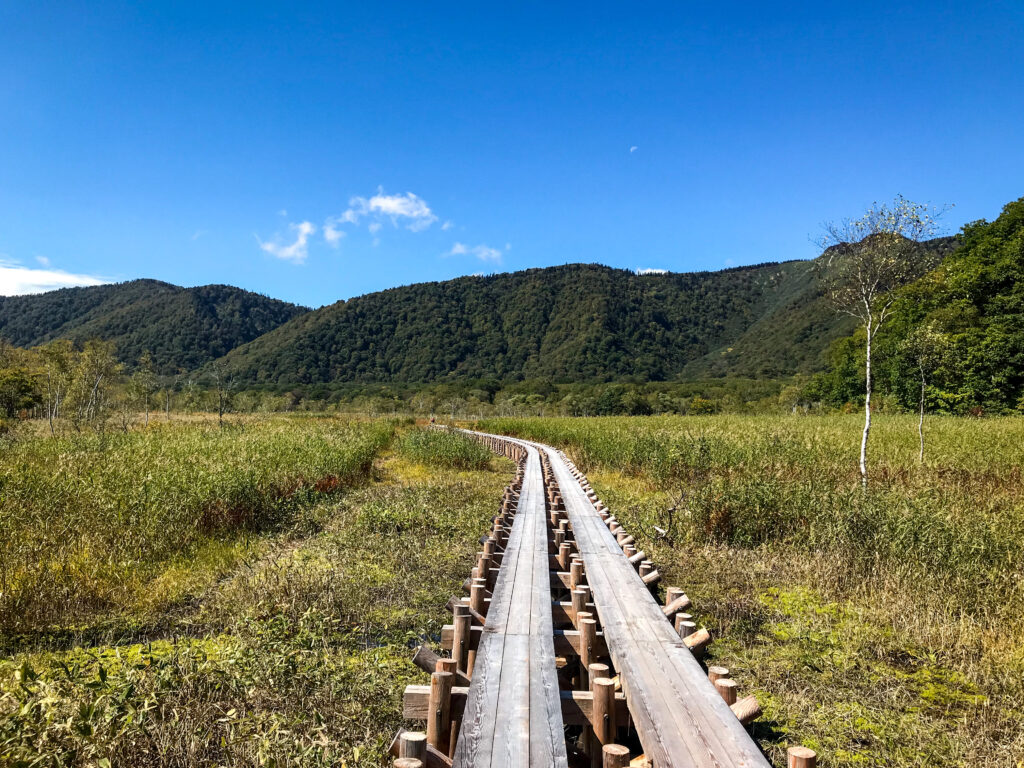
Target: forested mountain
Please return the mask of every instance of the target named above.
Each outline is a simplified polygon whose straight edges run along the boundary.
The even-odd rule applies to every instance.
[[[93,338],[114,342],[119,359],[131,366],[145,350],[150,351],[156,372],[171,373],[180,369],[193,370],[309,310],[304,308],[230,286],[218,285],[185,288],[154,280],[136,280],[129,282],[91,287],[69,288],[40,294],[0,298],[0,336],[18,346],[30,348],[61,337],[80,342]]]
[[[313,311],[227,286],[185,288],[150,280],[0,299],[0,336],[24,348],[59,338],[114,341],[119,358],[130,366],[148,349],[158,373],[200,369],[216,360],[239,386],[258,385],[277,388],[307,385],[455,382],[484,379],[499,382],[544,379],[554,382],[665,381],[736,377],[770,379],[825,369],[831,344],[854,331],[853,320],[836,313],[822,292],[811,261],[794,261],[695,273],[644,274],[592,264],[577,264],[406,286],[366,295]],[[949,251],[950,239],[932,241],[932,246]]]
[[[669,380],[680,377],[735,375],[772,376],[821,369],[830,342],[850,332],[852,326],[826,306],[808,262],[796,261],[700,273],[640,274],[593,264],[579,264],[408,286],[362,296],[302,315],[227,355],[225,362],[239,380],[274,385],[307,384],[326,382],[420,382],[484,378],[502,381],[543,377],[558,381],[607,380]]]

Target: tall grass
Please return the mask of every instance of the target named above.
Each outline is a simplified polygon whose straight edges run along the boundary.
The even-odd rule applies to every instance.
[[[278,538],[270,548],[240,564],[208,591],[187,617],[174,618],[165,640],[19,654],[0,661],[0,766],[99,766],[381,766],[396,729],[403,725],[401,700],[404,684],[426,680],[409,661],[410,645],[438,635],[447,617],[442,607],[472,564],[478,534],[488,526],[496,502],[513,469],[510,462],[494,461],[491,471],[430,470],[395,455],[378,462],[372,482],[314,506],[313,515],[323,526],[311,536]]]
[[[489,419],[480,428],[561,446],[589,475],[601,495],[670,582],[690,591],[701,618],[720,638],[721,663],[738,667],[742,685],[755,687],[771,718],[797,739],[820,745],[830,764],[908,766],[969,764],[999,766],[1024,764],[1024,738],[1007,724],[1019,719],[1024,677],[1024,418],[928,420],[926,463],[917,463],[915,418],[889,415],[875,421],[869,455],[870,482],[866,493],[860,488],[857,459],[861,421],[856,415],[774,417],[717,415],[706,417]],[[770,753],[782,763],[785,749],[775,743]]]
[[[361,480],[367,475],[378,452],[390,441],[395,427],[389,423],[353,423],[330,419],[294,423],[284,418],[221,430],[203,423],[165,426],[116,436],[25,439],[7,448],[0,462],[0,630],[26,630],[60,622],[63,626],[81,616],[130,603],[170,560],[186,556],[210,542],[248,533],[268,531],[287,523],[295,511],[310,500]]]
[[[437,429],[419,429],[407,432],[400,441],[399,447],[400,453],[410,460],[430,466],[468,470],[485,469],[491,462],[491,453],[480,443],[459,432]]]

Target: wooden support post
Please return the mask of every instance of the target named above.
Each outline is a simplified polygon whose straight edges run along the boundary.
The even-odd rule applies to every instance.
[[[721,666],[710,666],[708,669],[708,676],[710,683],[715,684],[718,679],[730,678],[730,673],[729,669]]]
[[[453,623],[454,627],[452,651],[452,656],[457,662],[458,668],[467,674],[471,674],[469,660],[472,619],[469,606],[461,604],[455,606],[455,610]]]
[[[594,648],[596,644],[596,631],[597,623],[590,612],[580,612],[577,616],[577,624],[580,635],[580,652],[579,656],[580,664],[580,687],[583,691],[589,688],[589,669],[598,661],[594,656]]]
[[[670,619],[677,613],[681,611],[685,611],[692,606],[690,599],[684,594],[667,604],[662,610],[664,614]]]
[[[737,702],[737,692],[738,684],[733,680],[729,678],[721,678],[715,682],[715,686],[724,701],[731,706]]]
[[[682,596],[684,593],[682,589],[678,587],[671,586],[666,588],[665,602],[665,606],[671,605],[673,601]]]
[[[591,691],[593,698],[593,708],[592,723],[596,743],[603,746],[614,741],[616,732],[614,693],[614,683],[609,677],[599,677],[594,675],[595,670],[591,669]],[[600,757],[600,750],[594,749],[595,757]]]
[[[587,595],[587,591],[576,587],[571,594],[571,616],[574,626],[579,630],[579,614],[586,612]]]
[[[662,577],[660,572],[652,567],[652,569],[646,574],[642,574],[642,580],[645,585],[649,587],[655,587]]]
[[[443,752],[447,753],[447,743],[449,736],[451,709],[451,692],[453,681],[453,674],[443,672],[435,672],[431,677],[430,693],[426,734],[428,743]]]
[[[630,752],[628,748],[622,745],[614,744],[607,744],[602,747],[603,764],[602,768],[628,768],[630,759]]]
[[[422,732],[406,731],[401,734],[399,741],[399,757],[416,759],[425,763],[426,759],[427,745],[427,739],[426,734]]]
[[[623,552],[627,559],[631,557],[637,553],[636,547],[631,544],[623,546]]]
[[[393,768],[424,768],[424,762],[418,759],[406,757],[399,757],[392,762]]]
[[[569,562],[572,547],[569,542],[563,541],[559,547],[558,560],[563,570],[567,569]]]
[[[729,706],[743,726],[747,726],[762,714],[762,710],[756,696],[748,696]]]
[[[485,579],[479,578],[473,581],[470,590],[470,608],[474,611],[482,615],[486,615],[487,605],[485,600],[486,584]]]
[[[816,754],[814,751],[802,746],[788,748],[788,768],[816,768]]]
[[[492,569],[492,555],[483,554],[479,560],[477,578],[483,579],[485,587],[489,590],[493,589],[494,576]]]
[[[583,579],[583,562],[577,554],[573,558],[570,564],[570,589],[575,591]]]
[[[683,643],[689,648],[696,658],[701,658],[706,650],[711,641],[711,636],[706,628],[702,628],[683,639]]]
[[[675,625],[675,628],[680,638],[686,638],[694,634],[697,630],[696,625],[693,621],[685,620],[680,620],[680,617],[687,615],[685,614],[677,614]]]
[[[642,561],[646,559],[646,553],[641,549],[627,559],[634,567],[638,567]]]

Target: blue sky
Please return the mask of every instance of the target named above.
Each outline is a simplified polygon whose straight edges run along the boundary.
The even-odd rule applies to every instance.
[[[57,285],[151,277],[186,285],[227,283],[313,306],[400,284],[579,261],[683,271],[813,256],[822,222],[858,214],[870,202],[895,196],[956,206],[943,219],[951,232],[970,219],[991,218],[1024,191],[1024,2],[829,3],[342,3],[320,4],[6,2],[0,5],[0,294]]]

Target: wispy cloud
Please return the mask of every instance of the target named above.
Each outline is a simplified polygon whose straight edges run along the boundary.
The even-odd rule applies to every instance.
[[[634,145],[630,147],[629,151],[630,153],[634,153],[638,148],[638,146]]]
[[[388,195],[379,187],[377,194],[370,197],[355,196],[350,199],[348,209],[339,215],[328,219],[327,224],[335,228],[340,224],[348,224],[357,225],[364,220],[369,220],[368,228],[372,234],[380,231],[383,221],[390,221],[394,227],[403,226],[413,232],[418,232],[426,229],[439,220],[425,200],[410,191],[404,194]],[[443,230],[450,225],[450,221],[441,226]]]
[[[451,229],[454,225],[452,221],[447,220],[442,224],[441,228],[443,231],[447,231]]]
[[[495,248],[490,247],[484,244],[480,244],[472,247],[457,241],[446,255],[451,256],[468,255],[472,255],[483,261],[501,262],[502,257],[502,252]]]
[[[337,248],[341,240],[347,235],[344,231],[337,228],[337,221],[328,220],[324,225],[323,230],[323,235],[326,242],[332,247]]]
[[[308,238],[317,231],[315,225],[308,221],[304,221],[298,224],[290,224],[290,229],[296,233],[296,240],[289,244],[282,243],[279,238],[269,242],[259,241],[262,250],[278,258],[297,264],[303,263],[308,255]]]
[[[38,269],[21,266],[18,262],[0,259],[0,295],[6,296],[39,293],[66,287],[75,287],[101,285],[110,281],[92,275],[76,274],[57,269]],[[48,267],[50,262],[44,257],[37,257],[38,261]]]
[[[657,268],[641,268],[636,270],[637,275],[661,275],[668,274],[669,270]]]

